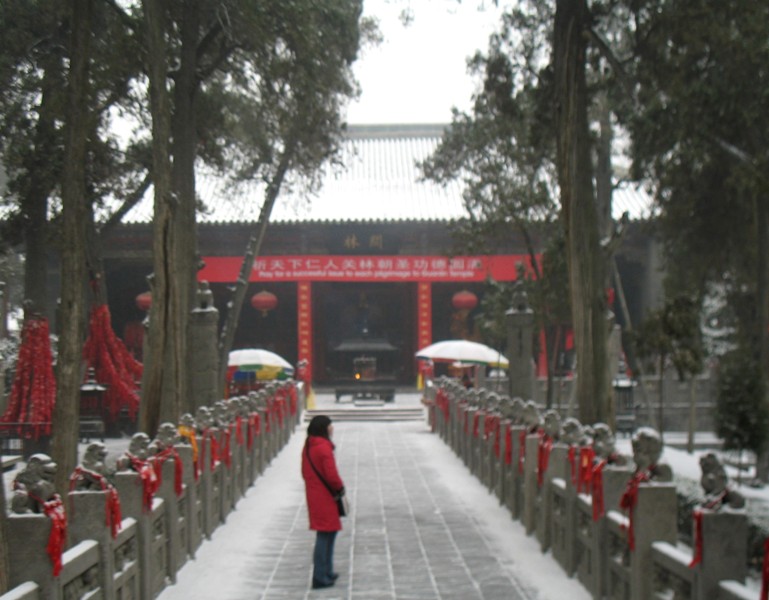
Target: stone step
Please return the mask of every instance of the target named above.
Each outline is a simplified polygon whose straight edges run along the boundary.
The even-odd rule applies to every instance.
[[[406,408],[402,408],[383,406],[351,406],[353,407],[337,408],[315,409],[304,411],[304,421],[310,421],[314,415],[325,415],[329,417],[334,421],[398,421],[425,420],[425,415],[424,408],[420,407]]]

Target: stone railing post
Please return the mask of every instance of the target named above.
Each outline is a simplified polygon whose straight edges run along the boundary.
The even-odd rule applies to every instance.
[[[631,575],[631,600],[646,600],[651,597],[652,582],[649,575],[652,571],[652,544],[657,541],[663,541],[675,545],[677,536],[677,510],[676,489],[674,484],[641,483],[638,487],[637,503],[630,516],[635,545],[630,557]]]
[[[744,512],[714,512],[703,508],[701,530],[701,561],[697,567],[697,573],[695,582],[697,599],[718,598],[719,582],[723,580],[734,580],[741,583],[745,581],[747,570],[745,558],[745,549],[747,545],[747,518]]]

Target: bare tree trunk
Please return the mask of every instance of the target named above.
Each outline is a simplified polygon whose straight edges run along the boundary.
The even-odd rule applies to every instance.
[[[226,377],[228,362],[228,356],[234,339],[234,335],[242,308],[254,259],[260,251],[272,210],[280,191],[284,179],[292,160],[295,147],[295,140],[288,140],[276,172],[265,194],[265,199],[260,212],[256,234],[250,238],[244,257],[239,277],[233,292],[233,297],[228,309],[227,317],[220,336],[219,353],[219,389],[224,390],[226,385]]]
[[[139,429],[152,436],[159,426],[164,387],[164,361],[175,334],[172,320],[178,313],[179,304],[178,295],[173,285],[174,273],[174,237],[173,226],[177,204],[171,194],[171,164],[169,152],[170,120],[170,103],[166,82],[167,66],[164,7],[162,0],[143,0],[148,43],[147,64],[152,121],[154,205],[153,234],[153,274],[151,282],[152,298],[147,347],[150,359],[144,373],[142,389],[142,400],[139,418]]]
[[[605,257],[600,244],[599,222],[593,188],[590,138],[587,116],[587,95],[585,78],[586,32],[589,22],[589,13],[585,0],[557,0],[554,29],[554,58],[556,107],[558,180],[560,188],[563,223],[567,248],[572,320],[577,358],[576,384],[580,420],[586,424],[606,420],[611,410],[611,398],[606,382],[606,365],[607,339],[605,322],[606,302],[604,286],[606,279]]]
[[[756,307],[757,312],[754,330],[756,338],[754,345],[754,352],[765,381],[765,402],[769,403],[769,331],[766,331],[769,327],[769,258],[767,254],[769,250],[769,206],[766,199],[758,197],[756,210],[757,216],[757,259]],[[763,482],[769,482],[769,446],[757,455],[756,468],[756,477]]]
[[[175,266],[174,281],[175,293],[178,303],[178,311],[173,320],[173,341],[164,360],[164,368],[169,375],[165,379],[164,392],[165,400],[161,409],[161,421],[177,422],[182,412],[194,412],[193,397],[187,393],[190,378],[184,366],[192,363],[187,352],[194,352],[195,348],[187,348],[187,329],[196,289],[196,276],[198,265],[196,215],[195,164],[197,153],[196,99],[199,85],[197,53],[199,40],[199,28],[200,9],[199,0],[185,0],[180,27],[181,43],[181,59],[179,69],[175,76],[172,124],[172,189],[178,203],[176,217],[173,224],[175,241],[173,262]]]
[[[77,451],[82,348],[85,318],[86,242],[87,222],[86,199],[86,150],[89,130],[88,71],[90,44],[91,0],[70,0],[71,41],[68,104],[65,145],[65,154],[68,158],[68,166],[63,173],[62,188],[62,214],[63,234],[61,274],[62,281],[60,334],[58,350],[56,403],[53,414],[52,456],[58,466],[56,477],[56,489],[62,494],[67,488],[68,480],[77,463]]]

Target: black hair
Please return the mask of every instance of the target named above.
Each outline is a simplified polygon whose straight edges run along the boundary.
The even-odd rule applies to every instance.
[[[322,415],[316,415],[311,420],[308,426],[307,431],[308,436],[317,436],[329,439],[329,434],[328,429],[332,422],[328,416]]]

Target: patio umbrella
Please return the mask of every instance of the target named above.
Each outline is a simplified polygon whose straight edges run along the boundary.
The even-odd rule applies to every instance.
[[[447,340],[432,344],[418,351],[415,355],[418,359],[430,359],[436,362],[457,362],[475,364],[483,364],[495,367],[507,368],[510,362],[498,351],[483,344],[466,340]]]
[[[230,352],[228,360],[228,374],[233,380],[254,378],[262,380],[293,376],[294,368],[289,362],[279,355],[267,350],[255,348],[237,350]]]

